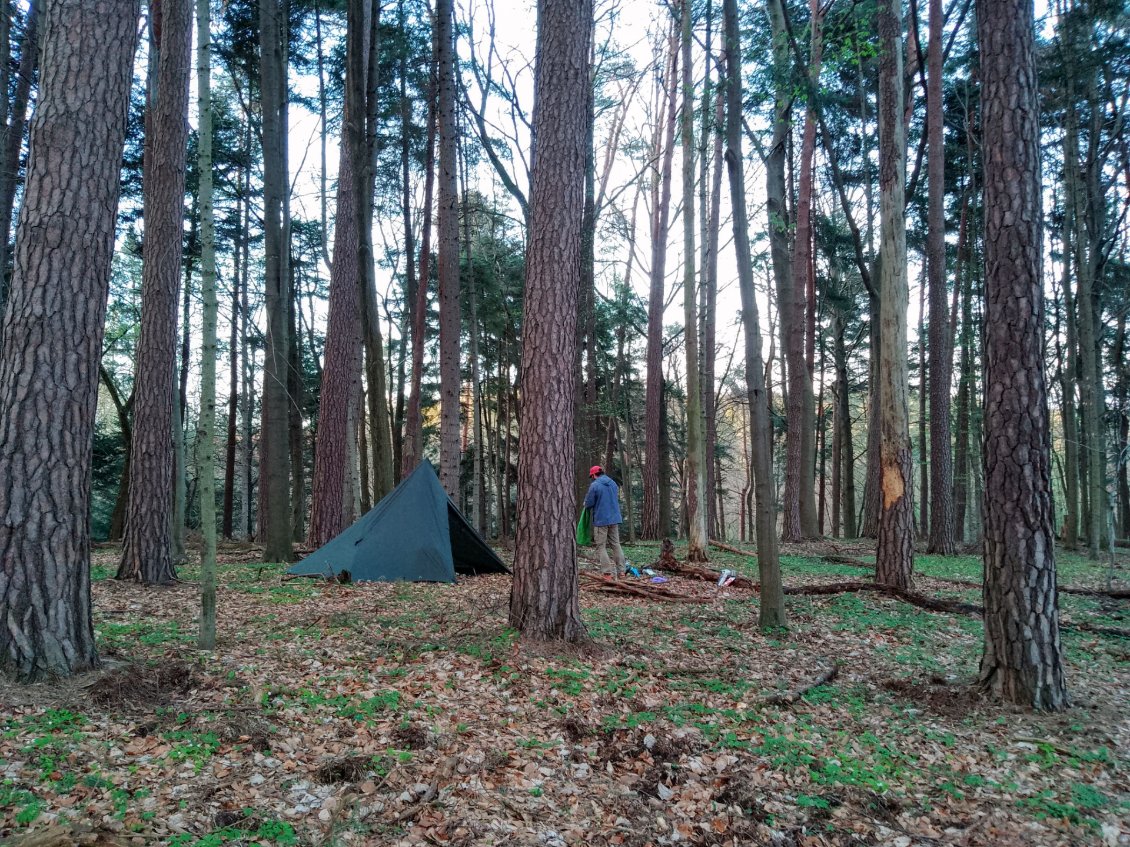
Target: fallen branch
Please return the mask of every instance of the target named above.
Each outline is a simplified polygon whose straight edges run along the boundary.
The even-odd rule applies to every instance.
[[[1122,628],[1099,626],[1083,623],[1069,623],[1061,622],[1060,627],[1063,630],[1073,631],[1097,634],[1126,639],[1130,639],[1130,629]]]
[[[839,664],[834,662],[826,668],[813,680],[799,687],[787,692],[765,696],[760,699],[760,703],[767,705],[791,705],[797,701],[814,688],[832,681],[838,676]]]
[[[822,561],[835,564],[863,568],[871,571],[875,570],[875,565],[853,557],[845,556],[834,554],[830,554],[822,557]]]
[[[636,585],[623,581],[609,581],[586,575],[581,575],[581,587],[590,590],[604,593],[621,594],[641,597],[646,599],[672,602],[699,603],[698,599],[684,596],[658,586],[645,586]]]
[[[932,597],[911,591],[906,591],[875,583],[854,581],[801,586],[786,587],[783,592],[787,595],[827,595],[852,592],[869,591],[899,599],[921,608],[931,611],[979,616],[983,615],[983,608],[973,604]]]
[[[741,549],[716,540],[710,540],[709,545],[717,549],[737,555],[752,557],[756,557],[756,552]]]
[[[1130,599],[1130,589],[1117,589],[1111,590],[1095,589],[1072,586],[1065,586],[1061,585],[1057,587],[1058,592],[1071,595],[1117,599]],[[921,575],[936,581],[963,587],[982,589],[982,583],[969,580],[932,576],[928,574]]]

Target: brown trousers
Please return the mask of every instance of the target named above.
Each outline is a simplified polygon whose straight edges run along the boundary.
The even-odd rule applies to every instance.
[[[597,557],[603,573],[618,576],[624,574],[625,560],[620,544],[619,535],[619,525],[593,526],[593,539],[597,549]],[[607,547],[610,543],[616,566],[614,570],[608,555]]]

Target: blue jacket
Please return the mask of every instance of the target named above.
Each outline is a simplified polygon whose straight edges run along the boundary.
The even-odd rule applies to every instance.
[[[619,488],[615,482],[605,474],[594,479],[589,488],[584,501],[584,506],[592,509],[592,520],[593,526],[601,527],[622,524],[622,518],[618,500]]]

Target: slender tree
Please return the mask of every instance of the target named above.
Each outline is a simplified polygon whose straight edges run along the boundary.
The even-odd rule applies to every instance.
[[[171,532],[174,489],[174,427],[179,423],[175,402],[174,370],[176,361],[178,297],[183,247],[184,194],[188,129],[188,107],[193,5],[191,0],[164,0],[150,4],[152,46],[156,49],[156,84],[151,84],[146,119],[144,182],[145,228],[140,335],[138,339],[130,484],[122,557],[116,577],[154,585],[169,584],[175,580]]]
[[[212,150],[213,120],[211,97],[211,19],[210,0],[197,0],[197,59],[199,204],[201,249],[201,288],[203,303],[203,336],[202,343],[200,417],[197,442],[197,473],[199,480],[202,542],[201,553],[201,588],[202,606],[198,643],[205,650],[214,649],[216,638],[216,565],[215,446],[217,341],[217,311],[215,239],[213,204]]]
[[[907,313],[909,296],[906,259],[905,190],[906,156],[903,83],[903,38],[900,0],[882,0],[877,11],[880,42],[879,71],[879,174],[880,196],[880,299],[882,304],[878,344],[879,369],[880,483],[881,504],[875,578],[880,583],[900,588],[910,587],[913,564],[914,522],[912,508],[912,463],[909,434],[908,411]]]
[[[13,209],[16,194],[20,155],[25,133],[28,107],[39,55],[38,28],[42,0],[31,0],[26,13],[14,94],[7,123],[0,132],[0,314],[2,314],[8,291],[10,253],[9,244]],[[3,91],[7,91],[6,83]]]
[[[261,134],[263,155],[263,221],[265,264],[264,277],[267,326],[265,349],[260,440],[259,522],[264,538],[264,560],[268,562],[289,561],[292,555],[292,529],[290,501],[289,398],[287,390],[289,362],[288,302],[290,290],[289,233],[286,211],[289,182],[285,140],[287,128],[287,44],[288,0],[259,0],[260,91],[262,120]]]
[[[13,275],[0,344],[0,408],[5,409],[0,434],[0,671],[23,680],[75,674],[98,664],[91,614],[89,516],[92,444],[97,404],[97,387],[113,249],[120,174],[139,12],[139,0],[49,0],[44,5],[43,63],[37,106],[30,126],[27,177],[17,233]]]
[[[576,337],[586,153],[585,105],[589,80],[589,52],[592,11],[590,0],[539,0],[533,129],[536,146],[532,175],[530,225],[527,257],[521,371],[521,415],[523,436],[519,443],[517,529],[509,619],[512,626],[529,639],[579,641],[588,638],[579,610],[573,502],[559,493],[573,489],[575,382],[573,347]]]
[[[929,27],[927,93],[928,209],[927,236],[927,266],[929,293],[930,488],[930,526],[928,552],[951,556],[956,550],[954,523],[952,452],[950,418],[952,369],[952,334],[947,313],[944,184],[943,36],[943,17],[942,0],[929,0]],[[921,496],[927,500],[925,488]]]
[[[643,468],[643,500],[642,533],[644,538],[666,537],[670,529],[662,520],[665,501],[662,482],[661,441],[665,411],[663,400],[663,326],[664,292],[676,116],[678,61],[678,43],[672,26],[669,42],[669,57],[665,102],[656,125],[652,160],[661,163],[653,184],[650,285],[647,326],[645,412],[645,462]]]
[[[688,530],[688,560],[693,561],[706,561],[709,534],[706,521],[709,495],[706,485],[706,451],[703,436],[704,427],[701,384],[695,258],[695,239],[694,110],[695,98],[691,52],[692,42],[692,9],[690,0],[682,0],[681,20],[682,88],[683,101],[681,115],[682,175],[684,239],[684,333],[687,380],[686,410],[687,420],[685,484]]]
[[[750,452],[754,479],[756,536],[760,582],[760,626],[764,631],[787,625],[783,589],[781,580],[772,485],[771,446],[771,430],[762,353],[762,340],[753,281],[753,272],[745,191],[744,161],[741,147],[742,117],[741,52],[737,0],[724,0],[723,10],[726,65],[726,159],[732,208],[734,239],[742,304],[742,322],[745,339],[745,370],[749,411]]]
[[[441,407],[440,422],[440,480],[450,497],[458,498],[460,463],[460,332],[461,320],[458,229],[459,203],[457,185],[457,130],[455,116],[454,0],[437,0],[436,9],[439,162],[438,183],[438,254],[437,261],[440,313],[440,335],[439,358]]]
[[[1060,643],[1050,477],[1050,427],[1043,349],[1044,316],[1041,265],[1041,202],[1038,89],[1032,0],[977,0],[984,161],[985,363],[985,527],[984,560],[985,643],[981,666],[981,685],[1006,701],[1042,710],[1057,711],[1068,705]]]
[[[338,182],[323,379],[321,384],[308,545],[318,547],[335,537],[353,522],[353,496],[347,483],[351,440],[356,438],[361,386],[362,343],[361,330],[362,288],[360,252],[360,209],[355,171],[356,128],[359,122],[363,127],[365,112],[363,85],[368,45],[368,16],[353,2],[349,7],[347,27],[345,100],[339,157]],[[359,72],[363,82],[355,85],[354,78]]]

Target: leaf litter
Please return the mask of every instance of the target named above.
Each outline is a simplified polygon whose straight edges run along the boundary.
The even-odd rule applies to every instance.
[[[595,649],[523,646],[506,626],[508,577],[481,577],[450,586],[280,582],[281,568],[257,566],[246,548],[231,548],[221,569],[218,652],[196,652],[197,586],[150,589],[103,579],[94,584],[96,627],[107,668],[81,680],[0,689],[0,841],[16,844],[165,844],[200,847],[228,844],[555,845],[995,845],[1130,845],[1129,645],[1115,637],[1076,631],[1063,635],[1074,707],[1063,715],[1036,715],[984,701],[972,686],[981,638],[980,621],[918,609],[880,594],[790,596],[790,632],[764,635],[756,630],[756,593],[672,575],[666,586],[694,604],[586,590],[581,600]],[[825,584],[858,565],[821,561],[841,546],[787,546],[784,570],[789,585]],[[1063,596],[1064,617],[1080,623],[1125,625],[1126,604],[1085,596]],[[977,597],[944,581],[974,566],[922,564],[917,590],[963,602]],[[714,550],[717,563],[755,576],[754,560]],[[1101,575],[1068,562],[1072,582],[1098,587]],[[657,555],[657,547],[629,550],[637,562]],[[108,567],[116,552],[98,550]]]

